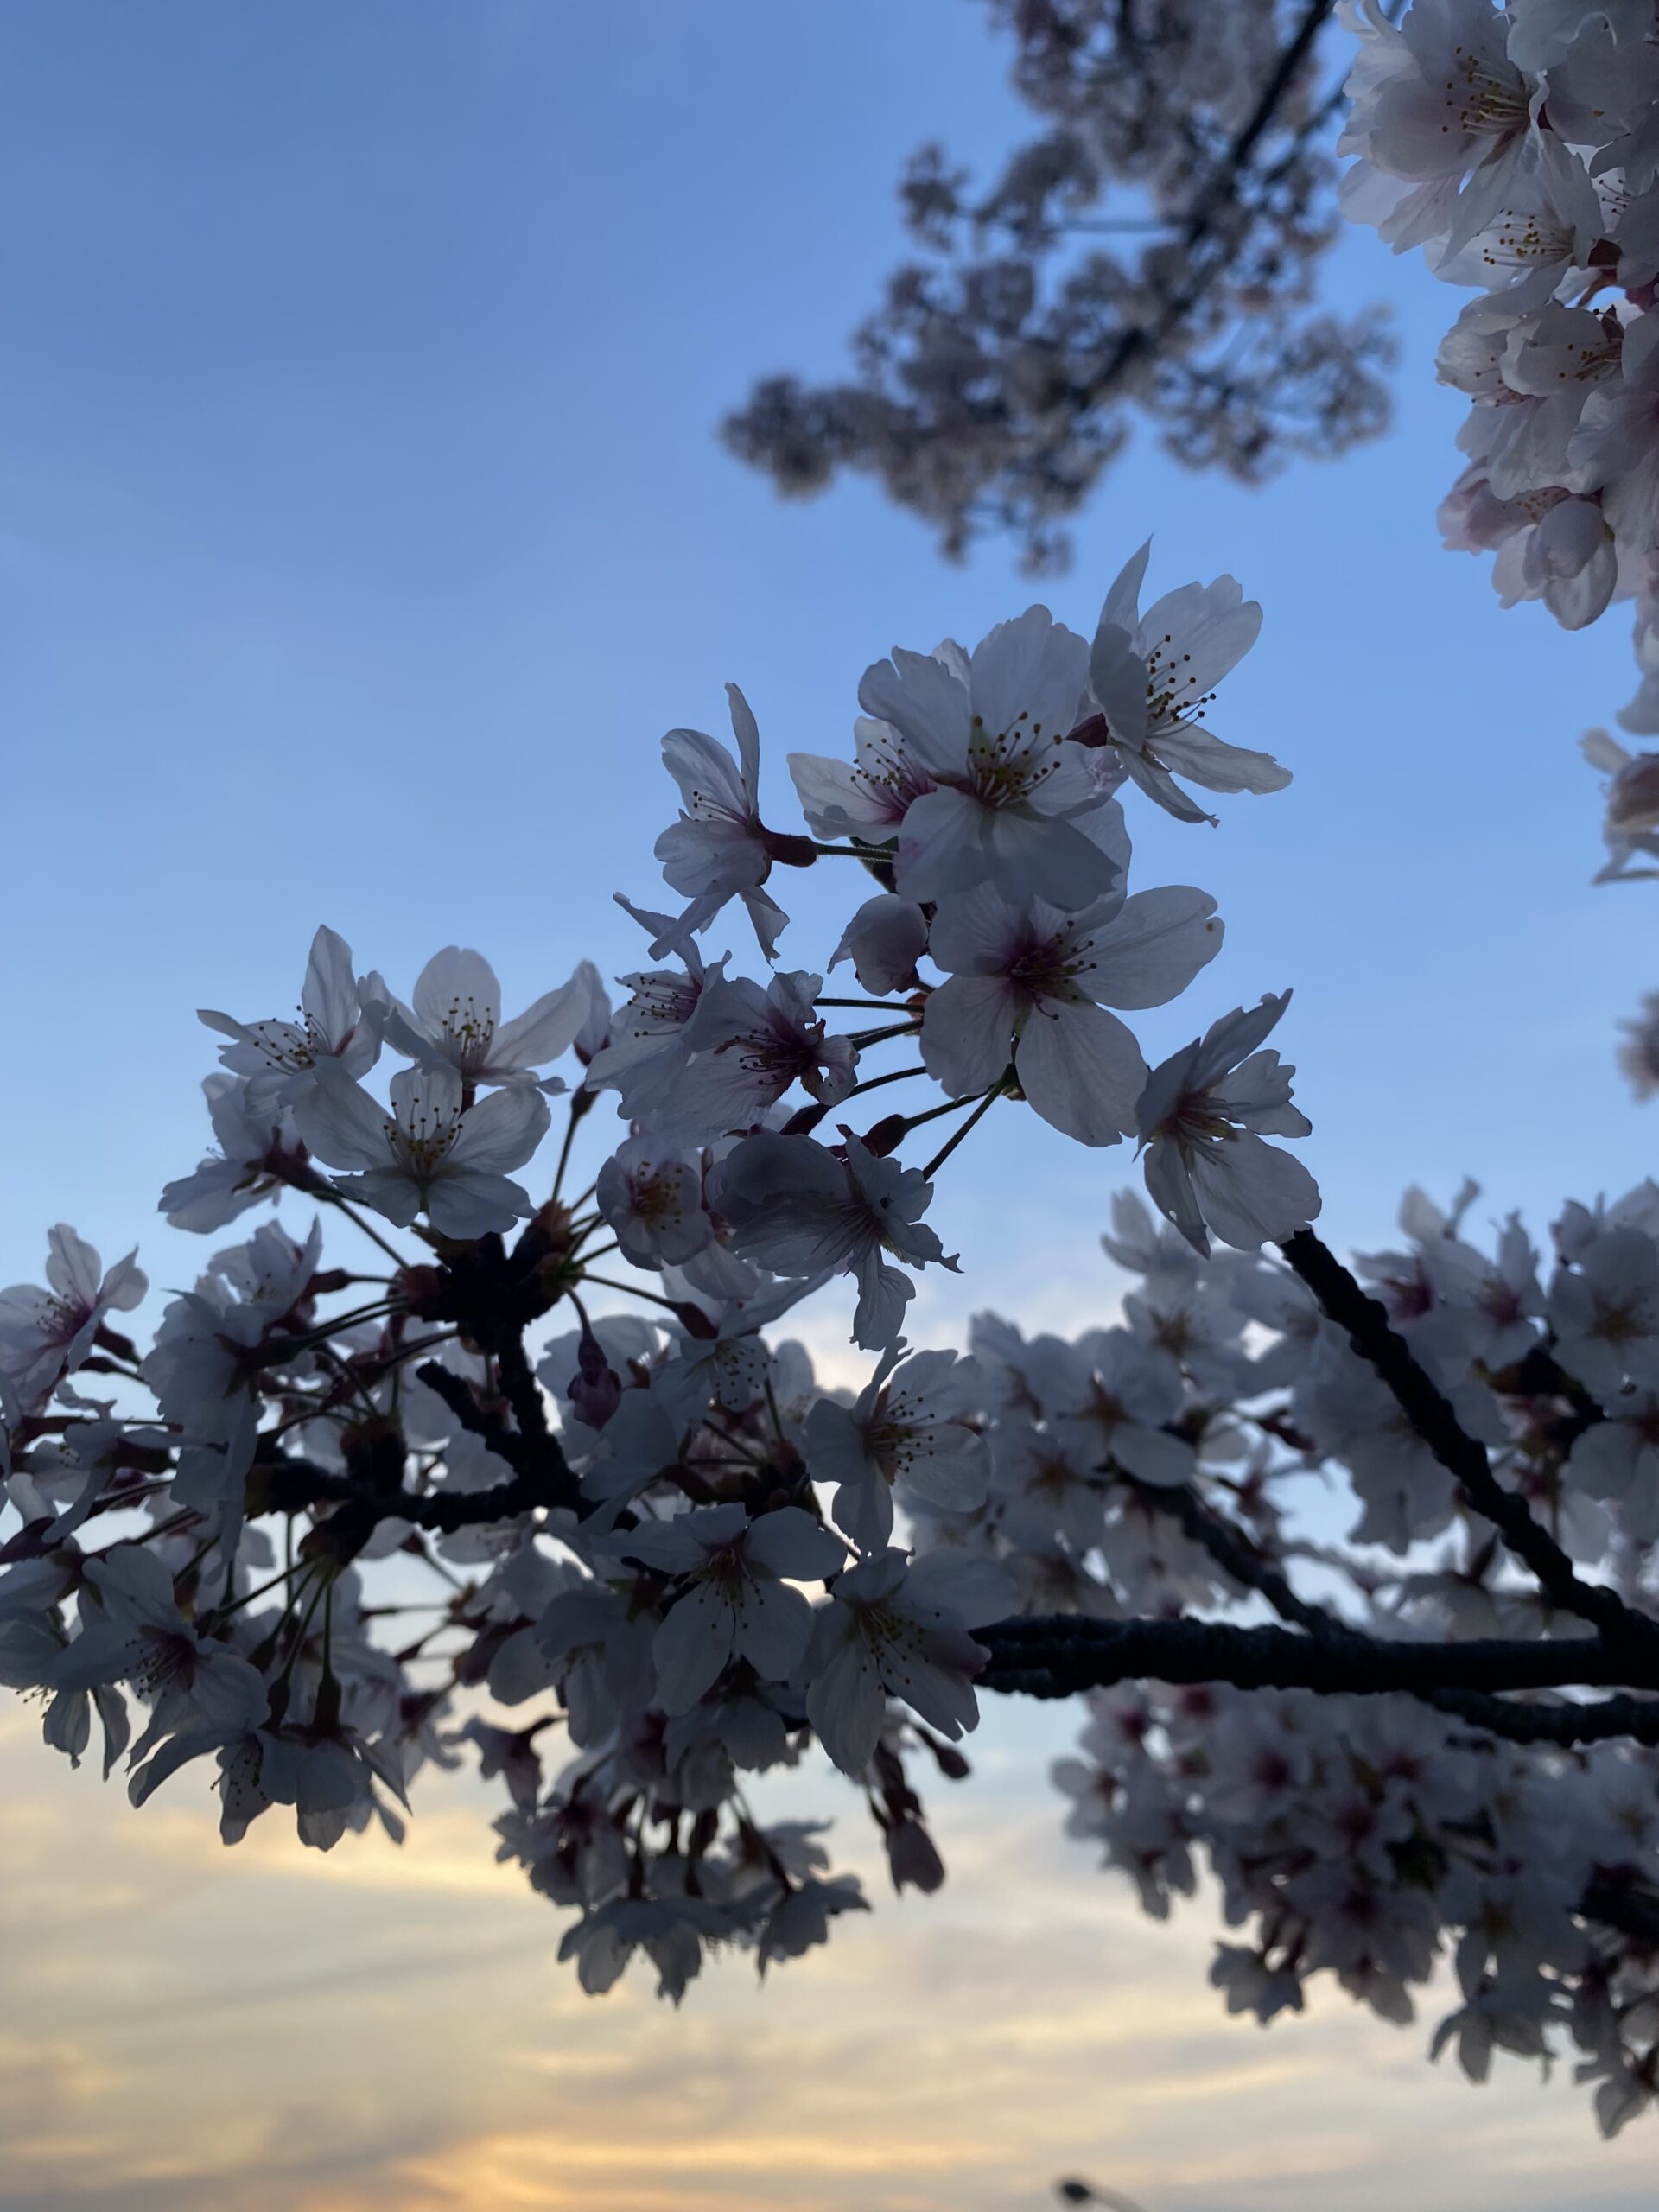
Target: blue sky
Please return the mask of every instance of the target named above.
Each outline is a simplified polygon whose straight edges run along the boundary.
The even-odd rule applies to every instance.
[[[66,1217],[112,1254],[137,1241],[162,1282],[188,1281],[208,1247],[164,1230],[159,1185],[193,1165],[207,1139],[196,1086],[214,1060],[199,1005],[258,1015],[287,1008],[323,919],[404,988],[431,950],[477,944],[497,962],[511,1001],[562,981],[579,957],[634,964],[639,940],[610,901],[658,890],[651,845],[672,811],[661,732],[724,726],[722,683],[740,680],[756,706],[775,818],[786,817],[788,751],[847,745],[861,668],[895,643],[969,640],[1033,597],[1007,548],[983,547],[964,569],[864,484],[785,506],[713,435],[754,373],[833,372],[901,241],[892,187],[914,143],[929,135],[991,160],[1020,127],[982,10],[961,0],[84,0],[11,11],[0,79],[0,710],[5,732],[10,1069],[0,1191],[0,1281],[37,1274],[45,1224]],[[1386,1233],[1402,1186],[1447,1190],[1466,1168],[1540,1224],[1566,1190],[1623,1189],[1652,1161],[1650,1116],[1627,1098],[1611,1061],[1612,1025],[1654,978],[1640,888],[1592,891],[1599,803],[1573,742],[1630,686],[1622,619],[1567,639],[1537,609],[1503,615],[1479,564],[1439,550],[1433,510],[1453,473],[1460,401],[1433,388],[1433,346],[1459,303],[1414,264],[1345,240],[1330,274],[1332,296],[1399,311],[1399,424],[1391,439],[1329,467],[1306,466],[1266,494],[1165,461],[1144,436],[1077,530],[1071,577],[1041,588],[1056,613],[1086,629],[1110,575],[1149,531],[1155,581],[1234,571],[1267,610],[1262,639],[1227,685],[1224,734],[1279,753],[1296,773],[1288,792],[1228,803],[1219,832],[1135,810],[1140,881],[1198,880],[1220,897],[1230,931],[1221,960],[1144,1033],[1155,1052],[1202,1021],[1290,983],[1284,1034],[1338,1245]],[[1183,1948],[1157,1948],[1118,1893],[1054,1840],[1058,1809],[1039,1792],[1061,1718],[1025,1713],[983,1745],[1006,1816],[952,1815],[969,1855],[953,1911],[895,1963],[834,1952],[785,1986],[824,1993],[848,2026],[847,2094],[893,2154],[868,2187],[882,2207],[1037,2202],[1052,2154],[1112,2161],[1164,2206],[1294,2212],[1335,2187],[1357,2212],[1408,2183],[1424,2208],[1484,2212],[1504,2158],[1504,2202],[1558,2203],[1590,2124],[1568,2094],[1540,2101],[1518,2069],[1499,2100],[1424,2074],[1419,2035],[1226,2030],[1202,1987],[1204,1910]],[[216,1989],[236,1990],[250,1917],[285,1955],[311,1924],[313,1891],[275,1858],[210,1876],[204,1807],[146,1815],[141,1877],[120,1790],[0,1746],[41,1898],[18,1919],[20,2012],[48,2025],[66,2133],[40,2147],[42,2105],[24,2113],[34,2163],[0,2177],[0,2204],[145,2206],[188,2201],[150,2077],[100,2042],[104,1968],[137,1893],[186,2013]],[[1026,1116],[993,1116],[943,1185],[934,1217],[966,1272],[929,1288],[922,1332],[992,1299],[1031,1321],[1080,1325],[1101,1318],[1111,1282],[1094,1235],[1130,1171],[1124,1153],[1084,1155]],[[807,2033],[805,1997],[700,1996],[674,2021],[648,2004],[590,2024],[547,1960],[556,1929],[536,1918],[534,1986],[472,1980],[443,2017],[509,2069],[479,2125],[539,2156],[521,2131],[594,2037],[617,2094],[672,2073],[695,2014],[701,2063],[719,2071]],[[294,2136],[344,2145],[335,2177],[259,2203],[336,2208],[416,2200],[340,2086],[341,2050],[391,2037],[372,1981],[331,2044],[291,2011],[262,2014],[216,2047],[209,2177],[188,2202],[224,2201],[224,2172],[270,2177],[272,2145],[248,2133],[249,2082],[275,2067]],[[341,1929],[397,1948],[489,1877],[477,1807],[419,1826],[401,1869],[329,1874]],[[963,1958],[977,1960],[1021,2063],[998,2073],[997,2164],[925,2147],[970,2123]],[[1116,1975],[1141,2020],[1153,1992],[1175,2006],[1158,2032],[1163,2100],[1100,2090],[1084,2032]],[[1053,2075],[1029,1942],[1094,1916],[1062,1946],[1072,2120],[1036,2095]],[[507,2202],[648,2207],[752,2200],[580,2171]],[[745,2189],[799,2164],[786,2079],[758,2092]],[[824,958],[837,925],[829,868],[792,881],[793,965]],[[394,2133],[452,2089],[448,2031],[405,2053]],[[1633,2147],[1597,2166],[1595,2202],[1645,2202]],[[491,1904],[486,1939],[516,1953],[529,1899]],[[1197,2069],[1218,2105],[1216,2131],[1192,2139],[1184,2098]],[[815,2140],[847,2145],[846,2109],[829,2106]],[[149,2119],[111,2117],[100,2082],[138,2101]]]
[[[831,372],[901,242],[891,188],[904,153],[925,135],[992,159],[1020,120],[980,10],[950,0],[818,6],[308,5],[86,4],[15,15],[0,114],[8,443],[1,480],[14,977],[20,991],[0,1274],[34,1274],[43,1224],[67,1216],[110,1250],[139,1239],[168,1281],[196,1262],[149,1211],[159,1184],[194,1162],[205,1129],[194,1085],[213,1061],[195,1006],[262,1014],[292,1004],[312,927],[326,918],[399,984],[442,942],[478,944],[524,1000],[589,953],[615,971],[639,944],[608,894],[654,891],[651,841],[672,810],[656,741],[675,722],[723,728],[722,681],[740,679],[760,715],[774,811],[787,813],[786,750],[845,748],[860,670],[893,644],[973,637],[1034,595],[1001,544],[955,570],[866,484],[790,506],[720,449],[713,426],[760,371]],[[1433,388],[1427,363],[1459,296],[1358,233],[1338,256],[1333,296],[1395,301],[1403,343],[1398,430],[1384,444],[1254,493],[1178,469],[1141,436],[1081,523],[1075,573],[1040,590],[1084,628],[1120,560],[1150,531],[1164,582],[1232,569],[1268,610],[1262,644],[1227,687],[1219,728],[1294,766],[1289,793],[1229,804],[1219,832],[1135,816],[1140,881],[1194,880],[1222,897],[1229,945],[1181,1007],[1145,1022],[1154,1051],[1266,988],[1297,988],[1287,1028],[1335,1242],[1375,1242],[1405,1180],[1484,1177],[1492,1210],[1629,1182],[1648,1167],[1649,1124],[1611,1068],[1611,1026],[1648,981],[1646,893],[1591,888],[1598,803],[1573,740],[1630,688],[1623,619],[1573,639],[1533,607],[1503,614],[1477,562],[1440,552],[1433,521],[1462,403]],[[1047,1297],[1062,1251],[1074,1295],[1107,1287],[1090,1231],[1129,1167],[1013,1116],[988,1128],[937,1214],[970,1273],[926,1311],[950,1324],[994,1273],[1004,1299]],[[785,957],[810,966],[830,944],[830,885],[800,877]]]

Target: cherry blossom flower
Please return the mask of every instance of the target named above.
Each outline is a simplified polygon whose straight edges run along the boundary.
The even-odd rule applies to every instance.
[[[47,1286],[17,1285],[0,1292],[0,1365],[25,1409],[33,1410],[44,1404],[62,1376],[73,1372],[88,1354],[108,1313],[129,1311],[143,1301],[149,1280],[136,1264],[136,1250],[104,1274],[98,1252],[67,1224],[59,1224],[48,1233]]]
[[[1643,1545],[1659,1540],[1659,1389],[1649,1384],[1616,1402],[1607,1420],[1586,1428],[1574,1441],[1568,1464],[1568,1476],[1590,1497],[1617,1500],[1630,1534]]]
[[[268,1688],[257,1669],[225,1643],[204,1639],[182,1616],[175,1601],[172,1573],[154,1554],[135,1543],[118,1546],[87,1564],[87,1581],[98,1601],[96,1608],[83,1605],[81,1630],[51,1668],[52,1684],[60,1690],[83,1691],[118,1682],[128,1682],[153,1702],[150,1722],[132,1755],[138,1761],[165,1736],[205,1728],[230,1730],[264,1720],[268,1707]]]
[[[200,1010],[198,1019],[232,1040],[219,1051],[222,1065],[248,1081],[251,1109],[259,1113],[289,1103],[304,1090],[321,1059],[334,1058],[347,1075],[359,1078],[374,1065],[380,1050],[382,1021],[390,995],[379,975],[357,977],[350,946],[334,931],[323,925],[315,934],[301,995],[297,1021],[276,1019],[245,1024],[221,1012]]]
[[[537,1071],[569,1049],[589,1012],[590,989],[580,976],[539,997],[522,1015],[503,1022],[500,985],[490,963],[475,950],[449,945],[429,960],[416,981],[410,1007],[391,1001],[384,1025],[388,1041],[423,1067],[452,1067],[467,1087],[537,1082]]]
[[[873,1378],[849,1409],[825,1397],[813,1405],[804,1429],[809,1470],[814,1479],[837,1486],[832,1510],[836,1523],[865,1554],[883,1550],[892,1535],[895,1484],[951,1511],[972,1509],[985,1498],[988,1469],[982,1438],[964,1417],[973,1406],[979,1376],[975,1362],[950,1351],[919,1351],[903,1357],[902,1341],[884,1353]]]
[[[323,1070],[296,1111],[307,1143],[329,1166],[360,1171],[340,1179],[338,1187],[403,1227],[425,1211],[434,1229],[447,1236],[469,1238],[504,1229],[533,1210],[532,1201],[505,1172],[526,1162],[550,1126],[548,1104],[532,1085],[514,1083],[463,1109],[463,1077],[442,1060],[404,1071],[392,1078],[391,1116],[351,1078]]]
[[[1259,632],[1262,611],[1255,601],[1244,601],[1236,580],[1224,575],[1206,587],[1192,583],[1165,594],[1142,615],[1139,610],[1140,589],[1151,550],[1149,540],[1122,569],[1107,595],[1089,658],[1089,687],[1098,722],[1084,725],[1091,737],[1115,747],[1124,768],[1141,790],[1179,820],[1213,821],[1173,780],[1178,774],[1221,792],[1277,791],[1290,783],[1290,774],[1268,755],[1227,744],[1201,726],[1217,684],[1247,652]]]
[[[920,906],[888,893],[867,900],[851,918],[829,963],[831,970],[844,959],[851,960],[860,987],[878,995],[913,990],[918,983],[917,963],[928,949],[928,921]]]
[[[158,1208],[173,1226],[199,1233],[212,1232],[280,1191],[286,1170],[302,1164],[291,1114],[283,1107],[255,1105],[247,1079],[222,1072],[205,1078],[202,1085],[218,1147],[188,1176],[166,1185]]]
[[[1035,606],[1016,620],[998,626],[968,658],[957,651],[935,657],[902,652],[868,670],[860,688],[861,703],[893,728],[896,744],[924,770],[934,786],[911,798],[899,823],[893,864],[898,893],[923,903],[989,881],[1015,902],[1039,890],[1056,906],[1076,910],[1111,889],[1121,867],[1075,819],[1096,810],[1109,795],[1094,776],[1085,750],[1069,741],[1087,671],[1084,640]]]
[[[689,1259],[710,1243],[713,1226],[702,1205],[701,1169],[680,1153],[649,1137],[630,1138],[601,1166],[594,1198],[628,1262],[643,1268],[676,1264]]]
[[[831,1599],[817,1610],[808,1659],[807,1710],[824,1749],[844,1773],[861,1777],[874,1757],[889,1694],[900,1699],[951,1741],[977,1723],[977,1707],[971,1682],[985,1656],[967,1630],[1005,1611],[1012,1596],[1002,1576],[978,1564],[936,1552],[912,1567],[901,1551],[889,1550],[848,1569],[836,1579]]]
[[[593,1057],[586,1080],[589,1090],[614,1089],[619,1092],[620,1110],[632,1119],[657,1117],[674,1094],[684,1062],[684,1034],[706,988],[723,976],[723,960],[705,968],[694,944],[687,944],[685,968],[634,972],[623,977],[632,995],[613,1017],[609,1041]]]
[[[1344,185],[1344,208],[1358,220],[1388,219],[1383,232],[1399,249],[1446,230],[1452,250],[1478,232],[1515,194],[1529,149],[1531,95],[1527,79],[1508,55],[1505,18],[1485,0],[1417,0],[1396,27],[1375,0],[1359,0],[1344,7],[1344,19],[1363,42],[1347,87],[1352,105],[1340,149],[1362,156]],[[1392,191],[1378,191],[1372,179],[1398,181]]]
[[[1137,1109],[1147,1186],[1154,1200],[1199,1253],[1209,1252],[1208,1230],[1240,1249],[1254,1249],[1268,1240],[1281,1241],[1318,1216],[1320,1202],[1317,1185],[1299,1160],[1262,1141],[1263,1135],[1307,1135],[1312,1124],[1289,1101],[1290,1067],[1281,1066],[1275,1052],[1255,1050],[1282,1014],[1290,995],[1266,995],[1257,1008],[1229,1014],[1153,1072]]]
[[[660,836],[655,849],[670,887],[694,899],[695,927],[702,928],[734,895],[742,900],[768,960],[788,917],[760,887],[768,877],[779,841],[763,826],[759,811],[760,736],[753,715],[737,685],[726,686],[737,752],[736,763],[726,747],[700,731],[673,729],[663,740],[663,758],[680,790],[683,809],[679,820]]]
[[[849,1271],[857,1279],[860,1294],[854,1319],[854,1340],[866,1349],[881,1351],[897,1338],[914,1285],[884,1254],[918,1265],[934,1262],[956,1269],[934,1232],[919,1223],[933,1192],[919,1172],[873,1154],[858,1138],[848,1135],[842,1160],[810,1139],[764,1133],[744,1139],[710,1178],[710,1204],[727,1223],[734,1249],[782,1274],[814,1278]]]
[[[715,978],[707,984],[678,1041],[687,1055],[664,1110],[664,1118],[690,1141],[702,1141],[725,1132],[746,1132],[764,1120],[768,1111],[798,1082],[823,1104],[834,1106],[845,1097],[854,1084],[855,1054],[847,1038],[827,1035],[814,1007],[823,978],[801,972],[776,975],[766,988],[746,979]]]
[[[1161,1004],[1178,995],[1221,947],[1222,931],[1212,898],[1197,890],[1173,888],[1109,898],[1070,916],[1037,899],[1016,909],[988,887],[942,900],[931,928],[931,953],[949,977],[927,1000],[921,1042],[924,1063],[950,1093],[962,1096],[987,1090],[1012,1061],[1020,1088],[1042,1118],[1084,1144],[1109,1146],[1135,1128],[1135,1103],[1146,1082],[1146,1065],[1134,1035],[1104,1007],[1135,1008]]]
[[[668,1522],[644,1525],[618,1541],[627,1555],[683,1580],[684,1586],[658,1628],[653,1643],[659,1700],[669,1714],[685,1713],[710,1689],[734,1655],[747,1661],[763,1681],[785,1681],[801,1663],[811,1630],[810,1610],[806,1599],[779,1578],[817,1579],[836,1573],[846,1556],[840,1541],[798,1507],[783,1507],[751,1522],[740,1504],[697,1507]]]

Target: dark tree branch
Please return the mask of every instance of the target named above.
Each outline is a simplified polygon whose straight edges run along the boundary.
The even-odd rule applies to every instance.
[[[1378,1694],[1450,1691],[1497,1692],[1569,1687],[1659,1686],[1659,1665],[1650,1661],[1633,1673],[1628,1656],[1591,1637],[1546,1640],[1484,1639],[1418,1643],[1374,1638],[1352,1631],[1331,1640],[1274,1626],[1245,1627],[1198,1619],[1104,1621],[1074,1616],[1014,1618],[972,1632],[991,1656],[978,1681],[986,1689],[1052,1698],[1141,1679],[1192,1685],[1222,1681],[1243,1688],[1305,1688],[1329,1694]]]
[[[1626,1679],[1642,1680],[1659,1658],[1659,1625],[1631,1609],[1611,1588],[1584,1582],[1555,1539],[1535,1520],[1523,1498],[1498,1484],[1484,1446],[1465,1433],[1450,1403],[1393,1328],[1382,1305],[1365,1294],[1354,1277],[1313,1232],[1304,1228],[1279,1248],[1331,1320],[1344,1332],[1355,1352],[1370,1364],[1395,1396],[1417,1435],[1458,1483],[1467,1503],[1497,1529],[1510,1551],[1529,1568],[1554,1606],[1592,1624],[1611,1647],[1641,1662],[1641,1670]]]

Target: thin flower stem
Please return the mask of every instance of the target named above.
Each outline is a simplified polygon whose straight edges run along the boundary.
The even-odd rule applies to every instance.
[[[929,1071],[924,1065],[918,1064],[913,1066],[899,1069],[869,1078],[856,1084],[848,1096],[849,1099],[898,1081],[927,1075]],[[960,1102],[951,1101],[948,1104],[956,1104]]]
[[[952,1098],[912,1116],[901,1117],[904,1123],[903,1135],[907,1135],[917,1128],[954,1111],[962,1111],[964,1102],[958,1098]]]
[[[569,1119],[562,1144],[550,1196],[556,1202],[569,1162],[577,1127],[590,1109],[594,1094],[583,1089],[579,1089],[572,1093]]]
[[[886,1027],[850,1033],[846,1039],[857,1050],[862,1050],[877,1044],[918,1033],[921,1026],[919,1018],[912,1017]]]
[[[620,1243],[614,1240],[611,1243],[596,1248],[591,1251],[581,1255],[585,1265],[588,1261],[602,1257],[620,1249]]]
[[[583,1281],[593,1287],[613,1288],[626,1295],[635,1296],[662,1306],[671,1311],[678,1312],[678,1302],[661,1294],[611,1279],[584,1274]]]
[[[874,999],[858,999],[820,996],[814,1002],[816,1006],[849,1010],[861,1010],[895,1014],[905,1010],[902,1003],[886,1002]]]
[[[397,1251],[363,1216],[359,1211],[330,1185],[319,1189],[315,1194],[333,1205],[389,1257],[400,1272],[407,1270],[413,1264]]]
[[[931,1179],[938,1171],[1003,1093],[1005,1083],[1000,1078],[998,1083],[985,1093],[969,1116],[922,1170],[924,1179]]]
[[[862,861],[883,862],[891,861],[892,854],[887,849],[877,847],[865,848],[854,845],[837,845],[813,842],[810,849],[816,855],[828,857],[845,856]]]
[[[291,1563],[265,1582],[250,1589],[241,1596],[211,1609],[212,1616],[216,1624],[225,1621],[246,1606],[291,1579],[297,1572]],[[312,1570],[311,1562],[301,1564],[297,1573],[302,1580]]]

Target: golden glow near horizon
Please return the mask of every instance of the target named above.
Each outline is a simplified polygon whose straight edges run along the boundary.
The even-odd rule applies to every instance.
[[[868,1860],[854,1799],[825,1776],[819,1802],[839,1813],[839,1859],[863,1864],[876,1911],[841,1923],[830,1948],[757,1980],[746,1958],[711,1963],[675,2014],[638,1969],[609,1999],[587,1999],[554,1957],[565,1918],[492,1860],[491,1801],[461,1777],[427,1777],[408,1844],[349,1838],[327,1858],[303,1852],[270,1815],[236,1852],[219,1845],[205,1777],[181,1776],[137,1815],[120,1789],[43,1754],[32,1709],[12,1703],[0,1714],[0,1788],[8,1808],[0,1899],[0,2208],[13,2212],[1036,2212],[1059,2173],[1092,2173],[1160,2212],[1631,2212],[1651,2202],[1659,2141],[1638,2122],[1611,2146],[1596,2140],[1583,2095],[1512,2063],[1483,2091],[1423,2056],[1435,1999],[1416,2028],[1394,2031],[1332,1999],[1267,2032],[1225,2017],[1204,1978],[1217,1920],[1210,1897],[1156,1926],[1083,1847],[1065,1844],[1041,1769],[1052,1733],[999,1714],[982,1777],[932,1798],[951,1879],[938,1898],[893,1900]]]

